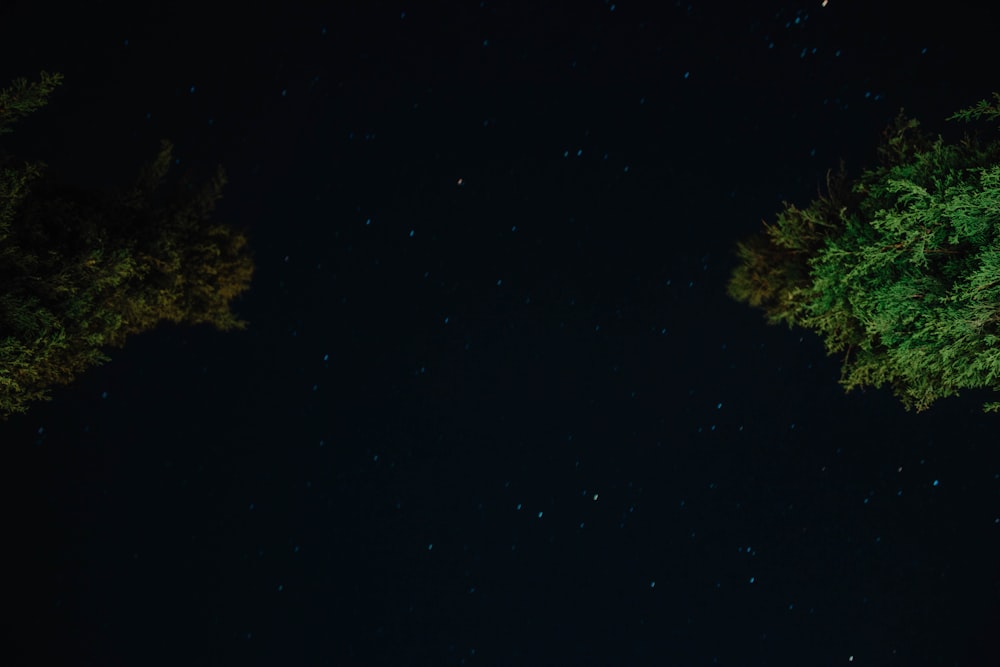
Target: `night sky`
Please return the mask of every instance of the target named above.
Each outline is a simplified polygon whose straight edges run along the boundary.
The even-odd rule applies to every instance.
[[[174,141],[179,171],[224,165],[230,180],[214,217],[247,230],[257,266],[252,287],[233,307],[250,325],[241,333],[168,325],[134,338],[49,401],[1,424],[5,583],[9,665],[661,665],[665,666],[1000,665],[1000,416],[982,414],[983,391],[941,401],[924,413],[907,412],[886,389],[842,393],[838,363],[811,332],[766,325],[762,314],[725,296],[736,243],[773,218],[784,200],[806,205],[842,159],[853,176],[874,162],[880,133],[901,108],[951,139],[961,131],[946,116],[1000,89],[992,4],[869,1],[512,3],[469,2],[250,2],[225,12],[206,2],[66,3],[0,3],[0,87],[43,70],[66,75],[50,103],[3,138],[5,148],[75,183],[97,188],[128,183],[165,138]]]

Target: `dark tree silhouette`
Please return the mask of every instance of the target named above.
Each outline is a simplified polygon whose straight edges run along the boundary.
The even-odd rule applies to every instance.
[[[163,321],[191,324],[206,323],[224,331],[247,326],[231,310],[231,301],[249,288],[254,266],[245,235],[227,225],[209,221],[226,181],[221,166],[207,183],[196,184],[187,176],[168,186],[165,179],[172,160],[172,145],[165,140],[154,160],[141,169],[134,185],[110,191],[87,190],[50,179],[42,162],[25,163],[0,152],[0,420],[25,411],[32,401],[48,399],[52,386],[69,383],[85,369],[109,360],[103,350],[124,344],[129,335],[147,331]],[[10,88],[0,91],[0,135],[10,132],[12,124],[42,106],[62,80],[61,75],[42,73],[39,81],[15,80]]]

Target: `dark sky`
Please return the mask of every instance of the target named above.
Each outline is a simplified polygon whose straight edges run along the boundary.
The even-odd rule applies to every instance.
[[[135,338],[48,402],[2,424],[7,612],[15,615],[12,665],[779,665],[1000,665],[1000,453],[997,415],[982,415],[977,391],[910,414],[884,389],[843,395],[837,362],[811,332],[766,326],[761,314],[724,295],[736,244],[789,201],[806,204],[842,158],[852,174],[873,162],[880,132],[902,107],[948,137],[958,130],[943,118],[998,89],[995,16],[989,4],[860,1],[511,3],[471,2],[250,2],[224,12],[207,2],[72,3],[4,2],[0,7],[0,85],[47,70],[66,75],[51,103],[4,138],[6,149],[47,162],[52,173],[92,188],[126,183],[165,137],[174,141],[181,168],[225,165],[230,181],[215,217],[246,229],[258,264],[252,288],[235,306],[251,326],[236,334],[167,325]]]

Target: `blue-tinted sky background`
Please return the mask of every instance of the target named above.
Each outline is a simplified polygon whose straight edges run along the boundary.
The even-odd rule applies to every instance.
[[[7,565],[17,638],[12,664],[119,665],[996,665],[1000,614],[1000,456],[996,416],[979,412],[986,395],[972,392],[908,414],[886,390],[842,393],[838,365],[811,332],[766,326],[761,314],[725,296],[735,242],[755,232],[788,201],[806,205],[842,159],[852,175],[873,162],[881,131],[901,109],[953,140],[962,130],[946,116],[998,90],[995,11],[988,3],[690,2],[569,2],[252,2],[223,10],[209,3],[5,3],[0,8],[0,81],[62,71],[66,81],[47,106],[4,138],[4,146],[76,183],[97,187],[127,183],[165,137],[175,142],[179,170],[224,164],[230,180],[215,217],[247,229],[258,266],[252,288],[234,307],[251,325],[237,333],[168,326],[138,337],[33,411],[2,424]]]

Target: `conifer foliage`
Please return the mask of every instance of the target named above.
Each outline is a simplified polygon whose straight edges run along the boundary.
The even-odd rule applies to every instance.
[[[1000,139],[995,122],[1000,120],[1000,93],[954,114],[949,120],[985,124],[953,144],[922,130],[917,121],[900,114],[884,134],[878,153],[880,162],[851,183],[842,168],[831,173],[825,190],[803,210],[786,201],[773,224],[736,246],[739,261],[727,285],[729,296],[763,310],[768,322],[803,327],[821,335],[828,353],[842,355],[841,384],[846,389],[887,386],[908,410],[925,411],[936,399],[958,395],[962,389],[985,388],[1000,392]],[[986,402],[984,411],[1000,411],[1000,402]]]
[[[105,349],[123,345],[128,335],[147,331],[163,321],[188,324],[206,323],[224,331],[247,326],[231,310],[231,301],[249,288],[254,266],[245,236],[234,228],[209,220],[226,181],[221,167],[207,183],[195,184],[187,176],[168,187],[166,176],[173,159],[171,143],[163,142],[154,160],[141,170],[133,185],[113,191],[84,190],[48,177],[44,162],[23,163],[0,151],[0,420],[25,411],[33,401],[49,399],[52,386],[69,383],[83,371],[108,360]],[[63,77],[43,72],[38,81],[17,80],[0,92],[0,135],[10,132],[15,122],[44,105]]]

